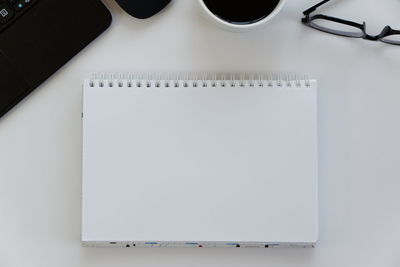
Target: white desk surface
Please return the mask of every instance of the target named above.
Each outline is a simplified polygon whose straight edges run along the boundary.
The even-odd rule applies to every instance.
[[[400,266],[400,78],[400,47],[330,35],[307,28],[300,23],[301,12],[317,0],[289,0],[282,13],[261,31],[241,34],[222,31],[202,18],[194,0],[176,0],[160,14],[146,21],[135,20],[124,13],[112,0],[105,1],[112,11],[115,20],[110,29],[19,105],[0,120],[0,267],[103,266],[305,266],[325,267],[348,266]],[[81,205],[81,80],[94,72],[105,71],[168,71],[293,71],[306,72],[319,81],[320,166],[320,241],[316,249],[89,249],[80,247]],[[320,11],[328,14],[361,21],[366,20],[370,34],[378,33],[387,23],[399,29],[400,0],[381,1],[363,0],[342,1],[338,0]]]

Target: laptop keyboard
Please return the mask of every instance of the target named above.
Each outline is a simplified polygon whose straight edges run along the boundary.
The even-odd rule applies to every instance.
[[[22,15],[28,10],[30,6],[39,1],[40,0],[0,0],[0,32],[1,32],[11,24]]]

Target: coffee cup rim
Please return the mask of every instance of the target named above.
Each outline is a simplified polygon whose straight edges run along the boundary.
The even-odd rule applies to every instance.
[[[275,8],[269,15],[262,19],[256,22],[248,24],[242,24],[244,25],[231,23],[227,21],[220,18],[210,11],[209,9],[204,2],[204,0],[198,0],[201,6],[206,13],[217,22],[222,24],[228,27],[238,29],[248,29],[257,28],[257,27],[262,25],[269,21],[273,18],[280,12],[287,0],[280,0],[278,4]]]

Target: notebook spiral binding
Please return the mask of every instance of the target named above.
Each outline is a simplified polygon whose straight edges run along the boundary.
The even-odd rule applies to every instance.
[[[143,87],[216,87],[218,83],[223,87],[243,87],[247,85],[251,87],[272,87],[276,86],[281,87],[285,86],[288,87],[310,87],[311,83],[307,74],[303,75],[297,74],[266,74],[262,73],[254,74],[233,74],[235,73],[227,74],[211,74],[203,73],[199,74],[195,73],[158,74],[150,73],[134,73],[132,74],[94,74],[89,81],[89,86],[94,88],[97,84],[100,87],[123,87],[125,82],[128,87],[134,87],[138,88]]]

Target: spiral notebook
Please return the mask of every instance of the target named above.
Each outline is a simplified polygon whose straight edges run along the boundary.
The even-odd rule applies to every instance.
[[[275,77],[260,75],[211,77],[202,79],[184,77],[171,79],[137,78],[142,76],[102,76],[84,81],[83,96],[83,205],[82,245],[92,247],[242,247],[272,248],[277,247],[314,247],[318,237],[317,158],[317,94],[316,81],[281,75]]]

